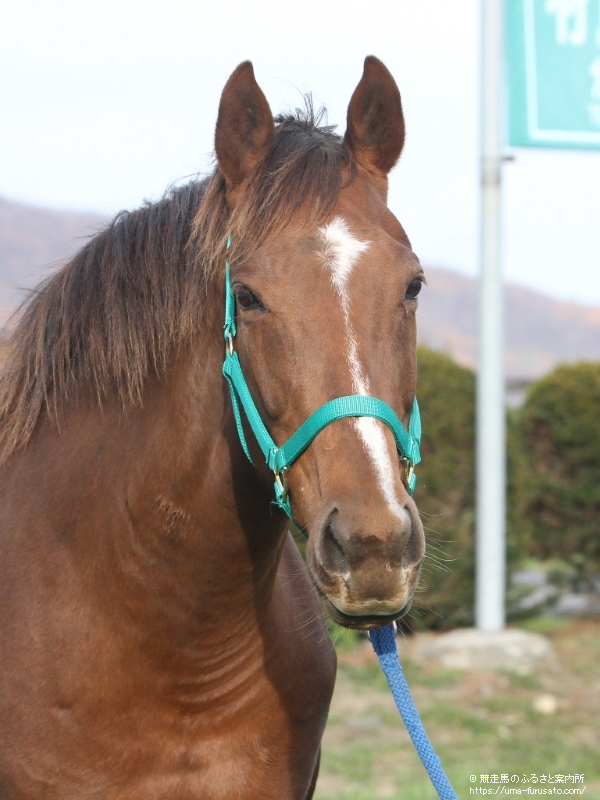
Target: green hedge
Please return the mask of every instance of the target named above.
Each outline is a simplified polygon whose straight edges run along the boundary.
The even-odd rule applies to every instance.
[[[600,570],[600,363],[583,363],[560,367],[531,386],[523,407],[508,415],[508,572],[522,559],[536,559],[570,568],[574,583],[584,588]],[[415,497],[426,528],[428,551],[411,627],[443,628],[473,624],[474,594],[474,415],[475,375],[446,356],[423,348],[419,350],[418,396],[423,416],[423,463],[418,467],[419,483]]]
[[[421,347],[418,353],[418,384],[417,393],[422,413],[423,433],[421,452],[423,460],[418,469],[418,482],[415,497],[426,530],[427,552],[422,575],[421,587],[417,594],[408,623],[412,628],[442,628],[473,624],[474,560],[474,445],[475,377],[472,371],[459,365],[446,355]]]
[[[516,447],[512,485],[513,525],[522,549],[529,556],[544,559],[562,559],[591,572],[600,570],[600,363],[581,363],[558,368],[531,386],[524,404],[516,416]]]

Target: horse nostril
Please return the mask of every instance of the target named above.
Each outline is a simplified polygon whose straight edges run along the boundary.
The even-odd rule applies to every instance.
[[[348,563],[342,546],[335,532],[335,518],[338,510],[334,510],[330,516],[324,531],[323,540],[323,564],[328,571],[340,573],[348,571]]]

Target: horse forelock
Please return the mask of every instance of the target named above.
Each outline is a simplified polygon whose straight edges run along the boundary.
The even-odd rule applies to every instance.
[[[72,260],[42,284],[23,305],[20,319],[11,340],[0,378],[0,464],[26,445],[42,415],[56,414],[66,401],[83,390],[94,393],[99,403],[112,391],[116,391],[124,408],[140,403],[146,378],[151,374],[163,375],[175,348],[199,332],[210,284],[222,285],[226,237],[232,236],[231,261],[242,260],[249,251],[282,228],[301,207],[317,222],[333,210],[343,184],[352,180],[356,170],[349,151],[330,126],[321,126],[323,112],[315,113],[308,97],[305,110],[276,118],[276,133],[270,150],[253,171],[232,213],[227,204],[225,180],[217,167],[211,177],[171,190],[158,202],[148,203],[133,212],[121,212],[105,229],[92,238]]]

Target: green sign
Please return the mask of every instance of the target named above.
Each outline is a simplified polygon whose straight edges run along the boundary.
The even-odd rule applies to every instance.
[[[505,0],[506,35],[509,99],[509,144],[516,146],[581,148],[600,148],[600,0]]]

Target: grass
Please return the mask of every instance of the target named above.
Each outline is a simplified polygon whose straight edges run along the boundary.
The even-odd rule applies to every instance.
[[[600,620],[574,621],[540,619],[530,619],[521,626],[550,637],[556,653],[556,663],[528,677],[509,673],[464,673],[411,662],[409,641],[402,656],[405,672],[428,734],[460,799],[468,797],[470,787],[483,785],[478,781],[481,774],[531,775],[584,774],[585,797],[600,800]],[[399,716],[382,673],[367,641],[354,636],[340,638],[338,680],[323,744],[322,767],[314,800],[401,800],[435,800],[436,796]],[[555,697],[556,711],[545,715],[535,710],[534,701],[544,694]],[[512,782],[511,786],[526,788],[526,784]],[[477,783],[470,782],[471,774],[477,776]]]

